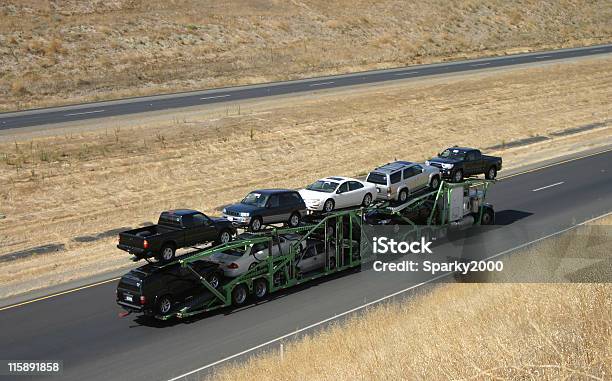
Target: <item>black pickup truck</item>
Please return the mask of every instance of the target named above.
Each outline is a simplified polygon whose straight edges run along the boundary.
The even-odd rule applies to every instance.
[[[480,150],[472,148],[460,147],[451,147],[438,154],[438,156],[427,161],[427,165],[438,167],[443,177],[450,179],[454,182],[461,182],[466,177],[472,176],[480,174],[484,174],[486,179],[495,179],[497,173],[502,167],[502,158],[493,156],[483,155]]]
[[[171,261],[174,257],[177,249],[207,242],[228,243],[236,232],[230,221],[224,218],[211,218],[196,210],[181,209],[162,212],[157,225],[148,226],[120,233],[117,247],[134,255],[136,260],[146,258],[154,257],[159,261]]]

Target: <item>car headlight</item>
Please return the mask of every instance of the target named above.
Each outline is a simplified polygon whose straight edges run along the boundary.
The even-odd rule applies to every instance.
[[[380,220],[379,223],[381,225],[386,225],[390,223],[391,223],[391,219],[383,219],[385,220]]]
[[[447,169],[452,169],[454,165],[455,164],[449,164],[443,163],[442,166],[442,168]]]
[[[425,162],[426,165],[430,165],[430,161],[428,160],[426,161]]]
[[[308,201],[314,205],[318,205],[320,204],[320,200],[312,199],[314,200],[310,200]]]
[[[250,213],[248,212],[241,212],[239,213],[241,217],[249,217],[250,215]]]
[[[222,212],[223,214],[227,214],[227,212],[226,208],[223,208]]]

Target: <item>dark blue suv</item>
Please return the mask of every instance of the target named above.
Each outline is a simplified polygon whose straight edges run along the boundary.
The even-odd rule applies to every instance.
[[[228,206],[222,210],[224,217],[231,221],[236,225],[243,226],[248,226],[250,230],[257,231],[261,229],[264,224],[282,223],[286,223],[291,227],[298,226],[302,218],[306,213],[306,205],[298,192],[293,190],[283,189],[264,189],[251,192],[239,203]]]

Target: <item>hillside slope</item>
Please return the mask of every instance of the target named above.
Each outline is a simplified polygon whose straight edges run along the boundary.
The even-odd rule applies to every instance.
[[[467,57],[516,52],[528,50],[585,45],[612,41],[612,6],[606,0],[540,1],[490,1],[464,0],[450,3],[440,0],[426,2],[342,0],[333,2],[317,1],[240,0],[231,2],[184,0],[58,0],[52,1],[6,0],[0,7],[0,111],[127,96],[241,84],[389,67]]]

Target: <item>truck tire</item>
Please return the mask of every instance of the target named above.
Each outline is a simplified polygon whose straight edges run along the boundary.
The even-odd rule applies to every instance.
[[[175,252],[176,250],[173,244],[164,244],[160,250],[159,255],[158,253],[157,258],[159,261],[166,262],[172,261],[175,257]]]
[[[263,224],[262,218],[260,217],[253,217],[250,222],[249,225],[249,230],[256,232],[257,231],[261,230],[261,228]]]
[[[168,314],[172,311],[172,299],[171,295],[164,295],[157,300],[156,307],[156,311],[159,315],[164,316]]]
[[[429,187],[433,190],[437,190],[440,185],[440,180],[439,176],[433,176],[431,180],[430,181]]]
[[[398,200],[400,203],[404,203],[407,200],[408,196],[408,190],[406,189],[402,189],[399,194],[398,196]]]
[[[495,166],[491,166],[487,171],[485,174],[485,178],[489,180],[493,180],[495,179],[497,174],[497,170]]]
[[[260,279],[255,280],[253,285],[254,293],[255,297],[258,299],[262,299],[267,296],[268,290],[268,284],[266,280],[262,278],[258,278]]]
[[[326,200],[323,207],[323,211],[326,212],[330,212],[334,210],[335,204],[333,200],[331,199],[327,199],[329,200]]]
[[[232,304],[237,307],[245,304],[248,297],[248,291],[247,287],[243,284],[238,284],[232,291]]]
[[[462,169],[458,169],[453,172],[452,177],[453,182],[458,183],[463,181],[464,177],[463,171]]]
[[[483,209],[483,213],[481,219],[481,225],[489,225],[493,224],[494,219],[494,215],[492,210],[488,208]]]
[[[232,239],[232,235],[230,231],[226,229],[223,229],[219,234],[216,241],[217,244],[224,244],[230,242]]]

